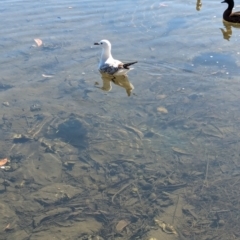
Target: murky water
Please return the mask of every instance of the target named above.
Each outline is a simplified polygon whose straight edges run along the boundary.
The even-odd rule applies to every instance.
[[[240,113],[239,82],[240,52],[239,45],[240,29],[222,22],[222,14],[227,6],[219,1],[202,2],[202,6],[194,1],[177,0],[164,2],[144,0],[136,1],[22,1],[10,1],[2,0],[0,4],[0,80],[1,150],[0,157],[10,160],[0,171],[0,219],[1,239],[151,239],[237,239],[240,235],[238,224],[239,210],[240,155],[239,148]],[[99,74],[97,67],[101,49],[92,44],[103,39],[111,40],[113,57],[125,61],[138,61],[128,76],[112,80]],[[33,39],[41,39],[43,44],[39,48]]]

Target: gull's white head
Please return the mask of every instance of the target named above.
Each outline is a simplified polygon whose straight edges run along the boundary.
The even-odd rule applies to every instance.
[[[95,45],[99,45],[104,49],[111,49],[111,43],[107,40],[101,40],[100,42],[96,43],[93,44]]]

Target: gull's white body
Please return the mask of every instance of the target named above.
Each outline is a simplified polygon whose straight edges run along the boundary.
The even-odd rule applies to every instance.
[[[100,60],[98,68],[100,72],[105,73],[112,75],[126,75],[127,72],[133,69],[134,68],[125,68],[123,63],[120,61],[113,58],[111,52],[111,43],[107,40],[102,40],[98,43],[95,43],[95,45],[99,45],[102,47],[102,51]],[[134,63],[130,63],[130,65],[132,64]]]

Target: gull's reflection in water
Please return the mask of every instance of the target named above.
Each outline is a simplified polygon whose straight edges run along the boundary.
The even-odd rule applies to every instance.
[[[119,86],[125,89],[128,96],[130,96],[134,87],[130,82],[127,76],[125,75],[116,76],[112,76],[108,74],[100,73],[101,75],[102,80],[103,84],[102,87],[99,87],[104,91],[111,91],[112,87],[112,85],[110,84],[114,83],[114,84]]]
[[[232,27],[234,28],[238,28],[238,29],[240,28],[240,24],[238,23],[234,23],[228,22],[224,20],[223,21],[224,28],[220,28],[221,31],[223,35],[223,39],[227,40],[229,41],[232,35]]]
[[[202,4],[201,0],[197,0],[196,5],[196,10],[199,11],[201,10]]]

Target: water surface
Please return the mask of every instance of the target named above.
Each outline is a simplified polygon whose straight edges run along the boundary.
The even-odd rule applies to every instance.
[[[134,1],[35,1],[0,1],[0,57],[1,69],[0,84],[1,98],[0,113],[2,117],[1,128],[1,158],[8,157],[10,169],[1,169],[0,176],[1,186],[0,217],[1,239],[92,239],[97,236],[107,239],[149,239],[153,237],[167,239],[230,239],[240,235],[238,227],[239,203],[238,196],[240,167],[239,156],[239,121],[240,117],[239,82],[239,43],[240,29],[222,22],[222,14],[227,6],[217,1],[203,2],[200,11],[196,11],[196,2],[179,0],[163,2],[146,0]],[[139,61],[127,77],[114,82],[105,79],[98,73],[97,66],[101,50],[92,44],[105,38],[112,42],[112,56],[123,61]],[[177,235],[168,234],[154,219],[171,225],[176,229]],[[34,41],[38,37],[44,44],[38,48]]]

